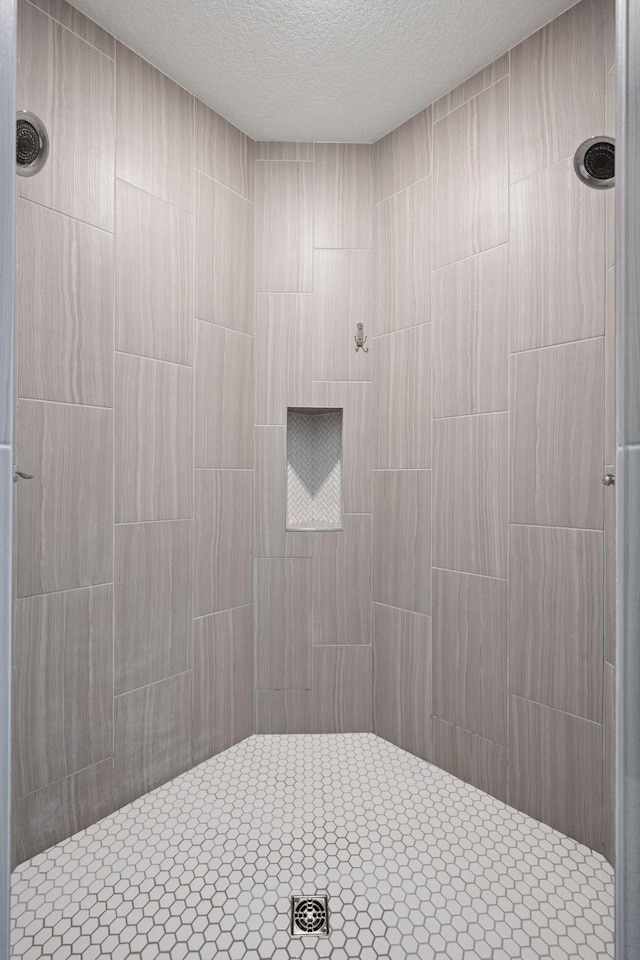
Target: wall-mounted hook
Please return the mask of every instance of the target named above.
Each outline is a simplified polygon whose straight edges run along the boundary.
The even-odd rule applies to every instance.
[[[14,465],[14,469],[13,482],[16,483],[20,477],[21,478],[27,480],[33,479],[33,475],[30,475],[22,471],[18,470],[17,465]]]
[[[357,323],[357,335],[353,337],[356,344],[356,353],[361,348],[365,353],[369,350],[364,345],[368,339],[363,333],[363,323]]]

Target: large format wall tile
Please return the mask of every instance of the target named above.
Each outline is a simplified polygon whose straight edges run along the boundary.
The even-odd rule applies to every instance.
[[[115,628],[115,690],[118,694],[185,671],[190,667],[192,608],[192,520],[117,525],[115,529],[115,602],[114,606]]]
[[[594,528],[603,528],[603,489],[602,485],[604,429],[604,339],[599,338],[518,354],[511,360],[511,522]]]
[[[255,160],[276,161],[288,160],[291,161],[313,161],[313,142],[307,141],[255,141],[254,146],[254,156]]]
[[[252,471],[243,470],[195,470],[194,482],[194,616],[197,617],[251,603]]]
[[[593,848],[602,849],[602,726],[517,697],[512,696],[510,714],[510,803],[518,809]]]
[[[312,715],[311,690],[256,690],[255,695],[255,715],[254,732],[258,734],[307,734],[312,732]]]
[[[355,143],[314,143],[314,243],[316,248],[371,248],[373,243],[373,148],[371,144]]]
[[[428,760],[432,760],[432,661],[431,618],[375,603],[373,608],[373,728],[375,733],[414,754]]]
[[[343,409],[343,509],[345,513],[369,513],[371,509],[371,480],[372,446],[374,414],[372,395],[373,388],[370,383],[356,382],[313,382],[313,404],[318,407]]]
[[[431,611],[431,558],[431,471],[401,471],[374,471],[373,478],[374,533],[373,550],[373,599],[378,602],[425,614]]]
[[[114,701],[114,761],[116,806],[121,806],[175,777],[192,765],[191,730],[192,674],[188,672],[146,686],[116,697]]]
[[[311,689],[311,629],[312,561],[308,559],[257,559],[254,565],[255,599],[255,621],[256,689]]]
[[[312,557],[315,533],[286,531],[286,428],[282,426],[255,426],[254,508],[254,557]]]
[[[253,662],[252,607],[248,605],[198,619],[194,623],[193,727],[193,763],[199,763],[252,734],[253,712]]]
[[[253,338],[206,322],[196,321],[195,386],[195,437],[194,466],[204,468],[251,468],[253,464]]]
[[[344,514],[342,531],[326,532],[318,535],[314,548],[313,567],[313,644],[369,644],[371,640],[371,569],[371,518],[369,514],[352,515]]]
[[[471,732],[434,717],[433,722],[433,762],[453,775],[506,802],[508,798],[508,765],[506,748]]]
[[[507,646],[508,582],[500,580],[436,569],[433,574],[434,713],[440,718],[499,744],[507,745]]]
[[[603,782],[604,798],[604,823],[603,852],[611,864],[615,866],[615,736],[616,710],[615,667],[605,662],[605,697],[603,742],[604,746]]]
[[[192,365],[193,355],[193,219],[181,210],[118,179],[116,185],[116,349],[124,352],[182,364]]]
[[[196,317],[208,321],[246,333],[253,333],[253,207],[251,203],[202,174],[197,174],[198,200],[196,210]]]
[[[433,122],[438,121],[483,91],[509,74],[509,52],[502,56],[452,90],[447,93],[433,104]]]
[[[427,322],[431,319],[430,304],[430,280],[432,216],[431,179],[427,178],[379,204],[376,208],[376,306],[375,333],[379,335]]]
[[[610,464],[615,463],[616,449],[616,333],[615,306],[615,268],[609,268],[606,275],[606,315],[605,338],[605,461]]]
[[[117,42],[116,53],[117,76],[116,93],[116,176],[188,212],[193,212],[193,177],[194,97],[122,44]]]
[[[255,322],[255,365],[256,373],[255,396],[255,424],[287,424],[287,407],[303,407],[311,405],[312,377],[313,298],[306,295],[257,295],[256,299]]]
[[[20,22],[18,58],[18,109],[27,109],[41,118],[51,137],[51,147],[46,166],[36,176],[19,180],[20,196],[109,231],[113,230],[113,188],[115,137],[114,126],[114,62],[27,2],[18,4]]]
[[[500,413],[438,420],[433,422],[433,508],[434,514],[433,565],[437,567],[501,578],[507,577],[508,477],[508,413]]]
[[[369,732],[372,728],[372,657],[371,646],[315,646],[313,650],[312,727],[314,733]]]
[[[18,600],[16,605],[15,648],[16,674],[14,714],[15,771],[14,788],[20,794],[26,794],[104,759],[112,753],[113,651],[112,628],[113,589],[110,584]]]
[[[569,159],[511,186],[510,277],[510,350],[517,351],[604,334],[604,287],[602,273],[602,236],[604,229],[605,197],[602,192],[586,188],[573,171],[573,161]]]
[[[615,486],[610,486],[605,491],[604,536],[604,553],[605,575],[604,587],[605,661],[615,665],[616,647],[615,632],[616,610],[616,532],[615,528],[616,502]],[[607,474],[615,474],[615,466],[612,465],[604,469]]]
[[[113,36],[108,33],[70,4],[63,0],[30,0],[33,5],[44,12],[101,52],[113,59],[115,54],[115,41]]]
[[[19,597],[112,581],[113,497],[113,419],[111,410],[25,400],[19,400],[16,417],[16,460],[22,471],[33,474],[33,480],[21,480],[17,486],[17,593]]]
[[[578,145],[602,129],[604,118],[605,30],[608,3],[601,0],[583,0],[511,50],[511,80],[510,173],[512,182],[573,155]]]
[[[509,247],[505,244],[436,271],[433,275],[433,417],[457,416],[506,410],[508,406],[508,353],[509,349],[508,308],[508,281]]]
[[[503,79],[435,124],[433,130],[434,249],[433,253],[434,269],[508,241],[508,150],[509,80]]]
[[[528,527],[513,525],[510,531],[510,571],[511,581],[509,627],[509,674],[512,693],[590,720],[600,721],[602,708],[603,617],[603,545],[601,532],[544,527]]]
[[[372,380],[373,362],[375,351],[372,322],[374,311],[374,255],[372,250],[316,250],[314,257],[314,284],[313,377],[318,380]],[[363,323],[367,351],[354,349],[358,323]]]
[[[113,283],[113,238],[105,232],[28,201],[19,201],[17,207],[16,254],[19,264],[16,305],[16,351],[18,396],[108,407],[112,401],[112,359],[114,308]]]
[[[116,522],[123,522],[186,518],[192,515],[192,370],[186,367],[116,352],[115,365],[115,500]]]
[[[260,161],[255,164],[255,292],[308,292],[312,291],[313,267],[313,165],[307,163]]]
[[[241,131],[201,102],[195,100],[195,164],[196,168],[223,185],[249,200],[253,200],[253,141]]]
[[[375,143],[374,152],[375,198],[376,203],[383,200],[429,175],[431,170],[432,109],[427,107]]]
[[[379,468],[408,468],[427,469],[431,467],[431,370],[432,324],[423,324],[376,339],[375,372],[374,382],[377,408],[377,441],[375,465]]]

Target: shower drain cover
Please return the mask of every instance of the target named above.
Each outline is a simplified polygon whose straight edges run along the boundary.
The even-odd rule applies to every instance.
[[[308,935],[329,936],[329,922],[328,899],[327,895],[318,895],[314,896],[291,896],[291,936],[304,936]]]

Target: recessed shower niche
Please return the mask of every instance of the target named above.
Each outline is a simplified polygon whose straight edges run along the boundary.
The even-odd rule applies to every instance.
[[[287,501],[286,526],[288,530],[331,530],[342,529],[343,499],[342,435],[343,415],[342,408],[289,408],[287,415]]]

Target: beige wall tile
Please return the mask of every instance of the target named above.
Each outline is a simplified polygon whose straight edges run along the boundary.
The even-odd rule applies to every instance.
[[[193,363],[193,219],[182,211],[122,181],[116,180],[116,349],[128,353],[189,365]]]
[[[114,702],[114,762],[116,806],[121,806],[175,777],[190,767],[192,762],[191,732],[192,676],[190,671],[115,697]]]
[[[434,269],[506,242],[508,238],[508,150],[509,80],[504,78],[435,124],[433,130],[434,249],[433,254]]]
[[[287,532],[285,528],[286,518],[286,428],[282,426],[255,426],[254,506],[254,557],[312,557],[315,534]]]
[[[437,567],[501,578],[507,577],[508,479],[508,415],[504,413],[435,420],[433,424],[433,503],[434,519],[433,542],[433,564]]]
[[[507,747],[507,653],[508,581],[437,569],[433,570],[434,713],[441,719]]]
[[[103,53],[113,59],[115,54],[115,38],[104,30],[74,7],[63,0],[30,0],[31,3]]]
[[[431,566],[431,471],[394,471],[374,471],[373,476],[373,599],[378,602],[425,614],[431,613]]]
[[[509,349],[508,310],[508,279],[509,247],[505,244],[441,269],[433,274],[432,308],[433,324],[433,416],[438,417],[457,416],[506,410],[508,406],[508,353]]]
[[[51,147],[47,164],[36,177],[20,179],[18,195],[107,230],[113,230],[113,187],[115,140],[114,125],[114,62],[29,3],[20,3],[19,8],[18,87],[17,108],[30,110],[42,120],[51,138]]]
[[[195,386],[195,409],[194,413],[195,445],[194,466],[204,468],[251,468],[253,464],[253,338],[206,322],[196,321]]]
[[[510,562],[509,665],[510,689],[512,693],[584,718],[600,722],[602,709],[603,612],[602,595],[603,573],[603,545],[601,532],[542,527],[514,526],[510,530]]]
[[[116,176],[189,213],[193,213],[193,177],[194,97],[122,44],[118,42],[116,46],[117,83],[116,88]]]
[[[461,728],[433,717],[433,762],[444,770],[505,802],[508,798],[508,765],[506,748]]]
[[[188,670],[191,666],[192,582],[192,520],[116,525],[115,530],[115,590],[114,601],[115,651],[115,693],[119,694]]]
[[[372,380],[375,351],[372,320],[374,313],[374,255],[372,250],[316,250],[314,257],[314,292],[313,369],[314,380]],[[362,323],[367,341],[365,350],[356,350],[354,341],[358,323]]]
[[[197,174],[198,199],[196,211],[196,317],[246,333],[253,333],[253,204],[205,176]]]
[[[256,689],[311,689],[311,631],[312,561],[308,559],[259,559],[254,562]]]
[[[314,733],[368,732],[372,730],[372,655],[370,646],[318,646],[313,648],[312,727]]]
[[[249,200],[253,200],[253,141],[241,131],[212,110],[196,99],[195,104],[195,167],[208,176]]]
[[[302,142],[288,141],[256,141],[254,144],[254,160],[275,161],[281,160],[300,161],[313,161],[313,142],[309,141]]]
[[[36,790],[104,759],[112,753],[113,644],[112,629],[113,587],[110,584],[18,600],[16,606],[15,642],[16,678],[13,706],[15,757],[14,789],[20,795]]]
[[[573,155],[578,145],[601,130],[604,118],[605,22],[607,4],[597,0],[583,0],[511,50],[510,79],[511,83],[510,174],[512,182]]]
[[[431,319],[430,302],[431,228],[432,205],[431,192],[432,180],[428,177],[376,206],[376,277],[375,284],[376,306],[375,334],[379,335],[427,322]]]
[[[333,408],[343,408],[343,508],[345,513],[369,513],[371,509],[371,486],[372,440],[374,427],[373,392],[373,384],[362,382],[313,382],[313,404],[318,407]]]
[[[316,538],[313,561],[313,619],[312,638],[314,644],[371,644],[371,516],[367,514],[354,515],[344,514],[342,531],[323,533]]]
[[[317,248],[373,248],[373,178],[373,148],[371,144],[355,143],[314,143],[314,243]]]
[[[255,163],[255,292],[310,292],[313,287],[313,165],[295,162]]]
[[[520,354],[511,360],[511,522],[592,528],[603,528],[603,511],[602,460],[604,437],[604,338],[599,338]]]
[[[606,257],[607,267],[613,266],[615,262],[615,189],[608,189],[606,193],[605,200],[606,240]],[[604,128],[605,134],[611,137],[615,137],[616,133],[615,113],[616,85],[616,69],[614,65],[607,73],[605,81],[605,123]],[[610,4],[610,0],[605,1]]]
[[[256,299],[255,322],[255,363],[256,373],[255,396],[255,424],[286,424],[288,406],[303,407],[311,405],[312,384],[313,330],[313,297],[301,295],[258,295]]]
[[[507,53],[486,67],[443,96],[433,104],[433,119],[435,123],[481,92],[509,74],[509,53]]]
[[[304,734],[311,733],[312,727],[311,702],[311,690],[256,690],[255,695],[255,733],[262,734]]]
[[[572,160],[567,160],[511,186],[510,277],[510,347],[512,352],[604,334],[604,289],[602,270],[605,197],[602,192],[585,188],[575,175]]]
[[[199,763],[252,734],[253,720],[253,660],[252,607],[249,605],[198,619],[194,623],[193,727],[193,763]]]
[[[615,292],[615,267],[606,270],[606,310],[605,345],[605,461],[611,464],[615,463],[616,451],[616,405],[615,401],[616,383],[616,355]]]
[[[604,809],[603,852],[611,864],[615,866],[615,707],[615,669],[610,663],[605,663],[605,680],[604,741],[604,765],[603,769],[604,783]]]
[[[510,731],[511,741],[509,802],[516,808],[596,850],[602,847],[602,726],[512,695],[510,711]]]
[[[432,663],[431,618],[375,603],[373,608],[373,729],[377,735],[424,759],[432,760]]]
[[[16,255],[22,267],[17,273],[16,322],[17,395],[31,398],[109,406],[112,402],[112,362],[114,311],[113,278],[113,238],[107,233],[36,204],[25,201],[17,201]]]
[[[616,500],[615,486],[611,486],[605,489],[604,538],[604,563],[605,567],[604,598],[605,660],[613,665],[616,661],[616,647],[615,632],[616,610],[616,541],[615,522]],[[615,465],[604,468],[606,473],[615,475]]]
[[[33,475],[33,479],[19,482],[16,487],[17,594],[21,597],[112,581],[113,465],[113,419],[111,410],[25,400],[20,400],[16,415],[16,460],[21,470]]]
[[[374,144],[375,203],[377,203],[431,174],[432,108],[429,106],[393,130]]]
[[[194,616],[198,617],[251,603],[251,562],[252,490],[253,476],[251,471],[219,470],[195,470],[194,478]]]
[[[375,339],[375,372],[374,380],[377,410],[377,454],[375,462],[377,468],[410,468],[427,469],[431,467],[431,376],[432,324],[424,324]]]
[[[115,506],[116,522],[125,522],[187,518],[192,516],[192,471],[193,453],[192,430],[192,370],[183,366],[117,353],[115,360]]]

